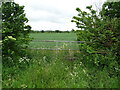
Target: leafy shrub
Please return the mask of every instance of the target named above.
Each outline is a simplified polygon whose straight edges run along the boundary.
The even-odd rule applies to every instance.
[[[96,11],[92,9],[92,6],[88,6],[86,7],[90,12],[81,11],[81,9],[77,8],[76,9],[78,12],[78,16],[74,16],[72,22],[75,22],[77,26],[80,30],[77,30],[77,37],[78,41],[86,41],[86,43],[82,44],[79,45],[80,49],[83,53],[85,57],[83,57],[84,63],[87,63],[88,65],[102,67],[102,68],[106,67],[108,68],[108,72],[110,73],[117,72],[114,74],[118,73],[119,70],[116,70],[120,67],[118,66],[120,63],[119,59],[120,47],[120,30],[119,32],[120,24],[120,18],[118,16],[119,14],[115,17],[112,18],[108,16],[104,16],[106,15],[105,13],[109,14],[108,13],[108,12],[104,12],[104,11],[111,3],[107,3],[106,5],[106,2],[103,6],[103,8],[99,15],[97,15]],[[112,13],[116,14],[115,13],[110,11],[112,10],[114,11],[113,9],[109,10],[110,14]],[[112,3],[118,5],[119,1],[118,3]],[[119,10],[117,7],[115,10]],[[111,6],[111,8],[114,8],[114,7]],[[114,4],[113,6],[115,6]]]
[[[14,2],[3,2],[2,5],[2,49],[3,61],[3,65],[11,66],[16,64],[20,61],[17,60],[21,57],[22,57],[26,54],[26,50],[25,50],[28,46],[28,44],[30,40],[29,34],[31,27],[28,25],[25,24],[29,21],[28,20],[25,16],[24,10],[24,6],[20,6]],[[9,59],[10,58],[12,59]]]

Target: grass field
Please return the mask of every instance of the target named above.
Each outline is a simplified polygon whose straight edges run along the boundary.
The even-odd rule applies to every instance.
[[[35,39],[33,40],[59,40],[72,41],[76,41],[77,39],[76,34],[74,33],[32,33],[29,35]]]
[[[76,34],[74,33],[31,33],[31,37],[35,39],[32,40],[53,40],[68,41],[76,41],[77,39]],[[30,47],[33,48],[44,48],[57,49],[55,48],[63,49],[66,45],[66,49],[78,49],[78,43],[63,42],[49,42],[37,41],[33,41],[30,43]]]
[[[21,62],[20,63],[23,67],[21,68],[12,66],[14,67],[10,68],[3,68],[3,88],[118,88],[119,86],[118,82],[119,82],[118,78],[116,77],[110,77],[107,72],[107,68],[102,70],[98,68],[91,66],[93,67],[89,67],[93,64],[89,64],[91,65],[89,66],[81,62],[86,62],[84,59],[85,55],[84,57],[79,50],[74,51],[70,50],[58,50],[56,53],[56,50],[28,50],[29,56],[27,57],[23,57]],[[32,33],[31,36],[37,40],[68,40],[75,41],[76,39],[76,37],[74,33],[39,33]],[[35,43],[32,42],[31,47],[33,47],[37,45],[37,42]],[[27,65],[25,64],[26,60],[29,64]],[[46,44],[41,43],[40,46],[43,44],[44,45]],[[63,47],[66,48],[67,46]]]

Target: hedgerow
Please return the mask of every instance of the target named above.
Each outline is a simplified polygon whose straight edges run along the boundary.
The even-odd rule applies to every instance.
[[[31,40],[29,36],[29,32],[31,31],[31,27],[28,25],[25,24],[28,22],[28,18],[27,20],[26,15],[24,12],[24,6],[20,6],[14,2],[2,2],[2,51],[3,61],[3,65],[7,66],[11,66],[17,64],[18,64],[19,60],[17,60],[21,57],[25,56],[26,54],[26,49],[28,46],[30,40]]]
[[[75,22],[79,30],[76,30],[77,38],[78,41],[83,41],[87,42],[83,44],[79,44],[80,50],[81,52],[82,50],[83,55],[81,55],[81,57],[84,56],[83,58],[83,62],[86,64],[92,64],[93,67],[96,66],[101,68],[101,66],[103,70],[103,68],[107,68],[109,73],[114,75],[118,75],[119,69],[120,60],[119,62],[120,56],[120,29],[119,31],[120,25],[120,20],[119,16],[120,16],[118,12],[120,11],[119,8],[120,7],[119,4],[120,2],[109,2],[105,3],[104,2],[102,9],[100,13],[98,15],[97,13],[93,8],[92,10],[92,6],[87,6],[86,8],[90,11],[88,12],[83,11],[79,8],[76,8],[77,12],[78,10],[78,15],[73,17],[72,23],[73,22]]]

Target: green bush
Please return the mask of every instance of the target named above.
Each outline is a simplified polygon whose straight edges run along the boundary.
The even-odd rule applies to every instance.
[[[93,66],[102,67],[102,70],[105,66],[108,70],[111,76],[111,73],[116,75],[117,73],[118,75],[120,60],[119,62],[120,56],[119,58],[120,54],[120,29],[119,31],[120,26],[120,22],[119,13],[116,18],[114,15],[112,19],[111,16],[110,18],[112,12],[113,14],[112,15],[117,14],[115,13],[110,11],[112,10],[114,11],[113,9],[109,9],[109,7],[114,9],[119,11],[119,8],[114,8],[114,6],[118,6],[119,7],[118,3],[112,3],[117,5],[109,5],[110,3],[104,4],[102,10],[98,16],[96,12],[96,11],[92,9],[92,6],[88,6],[86,7],[90,12],[81,11],[78,7],[76,10],[78,11],[78,16],[74,16],[72,22],[75,22],[79,30],[77,30],[77,37],[78,41],[85,41],[85,43],[79,45],[81,52],[82,50],[83,55],[81,55],[81,57],[84,56],[83,58],[83,62],[88,64],[89,65]],[[105,13],[109,14],[107,13],[109,12],[105,12],[105,11],[108,5],[108,10],[110,12],[110,16],[105,16],[106,15]]]
[[[25,16],[24,10],[24,6],[20,6],[14,2],[2,2],[2,51],[3,61],[3,65],[10,66],[17,64],[19,61],[17,60],[21,57],[25,56],[26,52],[26,50],[25,50],[28,46],[29,40],[30,42],[29,32],[31,31],[31,27],[28,25],[25,24],[29,21],[28,20]]]

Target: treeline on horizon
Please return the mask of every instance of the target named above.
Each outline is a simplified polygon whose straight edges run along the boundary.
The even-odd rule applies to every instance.
[[[35,30],[31,30],[31,33],[68,33],[76,31],[73,29],[70,31],[66,30],[68,31],[55,30],[56,31],[48,30],[39,30],[41,31]]]

